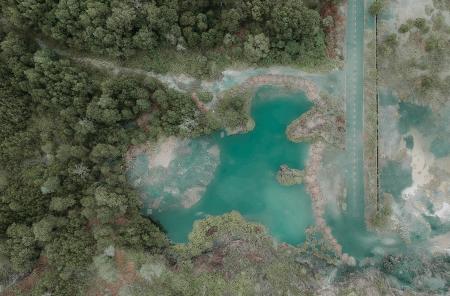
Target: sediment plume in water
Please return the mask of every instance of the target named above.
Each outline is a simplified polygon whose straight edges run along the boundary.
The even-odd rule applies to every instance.
[[[209,141],[203,140],[194,141],[188,140],[184,140],[174,137],[162,138],[156,143],[147,143],[131,147],[125,157],[127,162],[128,174],[130,181],[143,192],[142,197],[145,205],[149,210],[149,215],[154,210],[162,211],[172,208],[190,208],[200,201],[205,191],[207,186],[213,178],[216,169],[220,160],[220,149]]]

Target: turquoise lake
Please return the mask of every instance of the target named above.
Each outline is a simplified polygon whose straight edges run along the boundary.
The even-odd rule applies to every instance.
[[[142,194],[144,213],[160,223],[172,241],[178,243],[186,242],[195,221],[211,215],[219,215],[236,210],[249,220],[265,225],[271,235],[280,241],[295,245],[302,243],[305,238],[305,229],[314,224],[310,197],[303,184],[289,187],[281,186],[276,180],[276,172],[282,164],[303,170],[308,157],[309,143],[292,143],[287,138],[285,132],[287,125],[313,106],[302,92],[295,92],[275,87],[265,86],[258,89],[252,101],[251,115],[256,124],[255,129],[245,134],[224,137],[222,133],[185,142],[178,148],[176,157],[167,168],[148,169],[149,158],[145,155],[138,156],[133,170],[129,171],[129,179]],[[349,0],[346,45],[346,65],[344,73],[335,73],[334,80],[325,80],[320,76],[311,78],[330,94],[338,95],[344,90],[347,113],[346,157],[341,169],[347,180],[347,210],[337,214],[330,204],[326,211],[326,220],[334,236],[342,246],[343,251],[358,259],[400,249],[397,235],[378,236],[366,229],[365,223],[363,147],[363,68],[364,22],[369,27],[373,27],[373,18],[365,17],[364,1]],[[241,77],[232,75],[220,85],[216,85],[217,90],[224,90],[257,73],[250,72]],[[193,187],[201,191],[201,199],[191,207],[183,207],[182,202],[187,192],[192,192]],[[397,104],[388,100],[393,94],[387,93],[381,96],[380,106]],[[406,173],[405,184],[394,184],[391,189],[395,194],[410,183]],[[416,110],[405,105],[402,115],[407,117]],[[382,179],[389,181],[391,175],[388,169]],[[416,123],[407,121],[403,126],[405,130]],[[152,206],[157,199],[164,200],[157,208]],[[383,187],[389,187],[390,183],[382,180]],[[210,152],[218,150],[220,155]],[[442,155],[448,152],[438,150]]]
[[[296,245],[305,240],[304,230],[309,226],[314,224],[310,197],[303,184],[286,187],[279,184],[275,178],[280,165],[285,164],[293,168],[304,169],[309,149],[309,143],[291,143],[287,138],[285,132],[287,125],[309,109],[313,105],[302,92],[293,92],[273,87],[265,86],[258,89],[252,101],[251,115],[256,124],[254,130],[244,134],[229,136],[218,134],[208,137],[192,140],[185,148],[191,152],[175,160],[172,174],[171,186],[173,192],[180,191],[173,186],[183,187],[185,183],[201,183],[210,176],[207,171],[213,168],[203,169],[197,164],[206,160],[201,158],[211,146],[216,145],[220,148],[220,161],[200,201],[190,208],[174,206],[161,210],[152,210],[150,216],[161,224],[172,241],[179,243],[186,242],[194,221],[210,215],[218,215],[235,210],[251,221],[262,223],[277,240]],[[167,183],[161,186],[147,185],[139,188],[143,194],[144,206],[156,196],[163,194],[167,200],[171,198],[165,189]],[[136,160],[135,168],[129,175],[131,180],[147,175],[147,157],[141,157]],[[176,170],[188,169],[180,178]],[[201,174],[206,175],[198,179]]]

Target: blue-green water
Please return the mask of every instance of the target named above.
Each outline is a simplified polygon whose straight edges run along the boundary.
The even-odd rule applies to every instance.
[[[285,164],[293,168],[303,169],[308,152],[309,145],[305,143],[296,144],[288,140],[285,133],[287,125],[293,120],[309,109],[312,105],[302,92],[287,92],[277,88],[269,87],[262,87],[257,92],[252,103],[251,114],[256,124],[254,130],[248,133],[233,136],[223,137],[219,134],[207,138],[192,140],[192,142],[206,142],[210,144],[217,144],[220,150],[220,163],[215,172],[214,177],[207,187],[201,200],[191,208],[173,207],[167,207],[160,211],[153,211],[151,217],[160,222],[167,232],[170,239],[175,242],[186,242],[194,221],[209,215],[218,215],[235,210],[251,221],[255,221],[264,224],[272,235],[279,240],[293,244],[301,243],[305,236],[304,229],[313,224],[311,200],[305,189],[304,185],[298,185],[287,187],[277,183],[276,174],[280,165]],[[142,187],[147,195],[143,200],[148,200],[159,195],[154,191],[153,186]],[[135,165],[141,169],[137,174],[146,175],[146,160],[141,157],[140,162],[144,161],[144,165]],[[200,153],[206,153],[200,149],[202,145],[193,146]],[[195,177],[186,174],[184,177],[195,181]],[[196,157],[196,150],[188,158]]]
[[[399,102],[399,115],[400,113],[399,127],[400,133],[404,134],[408,132],[412,128],[416,128],[422,131],[429,131],[432,126],[432,120],[431,116],[432,114],[430,108],[410,103],[404,102]]]
[[[410,150],[412,150],[414,147],[414,139],[412,135],[408,135],[403,138],[405,142],[406,148]]]
[[[400,102],[399,107],[400,120],[399,121],[399,129],[402,134],[406,134],[410,129],[415,128],[431,142],[429,148],[430,150],[436,158],[442,158],[450,155],[450,106],[448,103],[445,107],[441,108],[437,111],[433,112],[430,107],[417,105],[412,103]]]
[[[249,133],[228,137],[222,137],[218,134],[205,138],[193,140],[183,146],[188,151],[175,160],[168,172],[161,171],[162,178],[155,176],[148,186],[140,186],[147,210],[154,199],[162,196],[171,202],[161,204],[160,209],[146,212],[160,222],[174,242],[186,242],[194,221],[209,215],[217,215],[236,210],[250,220],[264,224],[272,235],[279,240],[293,244],[298,244],[304,240],[304,231],[306,227],[313,224],[311,201],[303,185],[285,187],[278,184],[275,177],[280,164],[285,164],[294,168],[303,168],[307,157],[308,145],[304,143],[296,144],[289,141],[285,134],[286,125],[310,108],[311,104],[302,93],[288,93],[278,88],[261,87],[253,99],[251,114],[256,123],[255,129]],[[327,221],[344,252],[358,258],[373,255],[377,247],[386,250],[396,245],[396,239],[392,237],[388,238],[387,242],[366,230],[364,218],[364,205],[363,126],[363,63],[364,27],[365,21],[370,25],[371,19],[365,19],[364,1],[349,0],[348,10],[346,47],[345,90],[347,117],[346,151],[347,161],[342,168],[347,180],[347,210],[339,215],[332,209],[327,209]],[[203,186],[207,185],[200,201],[191,208],[184,208],[175,205],[190,186]],[[237,77],[231,75],[229,79],[216,87],[220,89],[230,87],[246,77],[255,74],[251,72]],[[148,159],[140,156],[138,165],[143,171],[134,170],[133,177],[152,175],[146,171]],[[332,81],[330,89],[324,88],[331,93],[341,92],[339,73],[335,73],[337,78]],[[214,144],[220,148],[220,165],[207,153]],[[208,166],[203,168],[200,164],[206,160]],[[186,167],[183,163],[190,164],[190,169]],[[316,82],[320,84],[320,79],[316,77]]]
[[[400,162],[392,161],[388,161],[386,165],[381,168],[380,177],[380,185],[383,190],[383,192],[390,193],[396,198],[400,198],[403,190],[408,187],[412,185],[412,174],[410,166],[406,166]]]
[[[311,200],[303,185],[285,187],[278,184],[276,180],[276,173],[280,165],[285,164],[293,168],[303,169],[307,158],[308,144],[304,143],[296,144],[288,141],[284,131],[290,122],[308,110],[312,105],[301,92],[287,92],[281,89],[266,86],[259,89],[253,100],[251,114],[256,123],[255,129],[249,133],[222,138],[219,134],[205,138],[193,140],[183,146],[188,151],[172,162],[176,163],[167,170],[161,169],[147,185],[138,187],[144,193],[143,197],[147,211],[155,199],[162,197],[164,201],[157,210],[146,212],[154,219],[160,222],[173,242],[186,242],[194,221],[209,215],[219,215],[236,209],[249,220],[264,224],[272,235],[279,240],[293,244],[301,243],[305,236],[304,229],[313,223]],[[366,231],[364,216],[363,148],[362,143],[363,121],[363,58],[364,6],[363,1],[350,0],[349,11],[347,41],[347,63],[345,71],[345,83],[341,83],[338,73],[322,79],[329,82],[330,88],[324,88],[330,93],[340,92],[342,88],[337,85],[344,85],[345,89],[347,114],[347,162],[342,169],[347,175],[347,209],[345,213],[336,215],[332,208],[327,210],[327,221],[339,243],[343,246],[343,251],[359,258],[373,254],[373,248],[380,244],[380,239]],[[199,202],[190,208],[175,206],[189,186],[203,186],[206,180],[208,184]],[[140,157],[134,171],[130,173],[131,179],[155,174],[147,171],[148,158]],[[216,144],[220,150],[220,165],[216,163],[206,151]],[[224,82],[221,88],[231,87],[238,80],[254,73],[250,72]],[[315,77],[315,81],[322,86],[320,77]],[[186,170],[184,164],[190,164],[190,169]],[[208,167],[202,167],[201,162],[206,162]]]
[[[385,89],[381,89],[381,87],[378,91],[379,97],[379,106],[389,106],[396,105],[399,103],[399,99],[395,96],[391,90]]]
[[[448,138],[450,134],[447,134],[445,138],[443,137],[438,137],[434,139],[431,143],[430,151],[434,154],[435,157],[440,158],[446,157],[450,155],[450,139]]]
[[[450,107],[444,107],[437,112],[433,112],[430,107],[417,105],[412,103],[404,102],[400,102],[398,105],[400,118],[398,124],[400,133],[407,134],[412,128],[416,129],[424,135],[425,137],[430,139],[430,150],[436,158],[442,158],[450,155],[450,129],[449,125],[450,121]],[[407,141],[407,145],[412,148],[412,147]]]

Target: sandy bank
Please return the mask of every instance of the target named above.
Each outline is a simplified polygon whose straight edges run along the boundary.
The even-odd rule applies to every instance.
[[[149,169],[153,168],[158,167],[168,168],[173,159],[175,159],[176,155],[175,151],[180,144],[180,140],[175,137],[171,136],[171,137],[159,139],[157,143],[146,142],[146,143],[139,145],[131,146],[128,150],[125,156],[125,159],[128,170],[132,164],[133,160],[139,155],[146,154],[149,158]]]
[[[206,187],[202,187],[196,186],[198,187],[194,187],[190,188],[184,192],[183,197],[184,197],[181,203],[184,208],[190,208],[200,201],[201,198],[206,190]]]
[[[441,221],[446,222],[450,222],[450,204],[446,202],[444,202],[442,206],[439,210],[435,211],[435,214]],[[450,244],[449,245],[450,247]]]
[[[154,210],[162,211],[172,208],[190,208],[200,201],[205,191],[207,186],[212,179],[215,171],[220,161],[220,149],[217,144],[211,145],[209,142],[201,140],[184,140],[173,136],[159,139],[156,143],[148,142],[144,144],[130,147],[126,155],[127,169],[132,169],[135,164],[139,175],[133,177],[132,183],[142,191],[142,197],[147,207]],[[135,162],[136,157],[143,154],[148,157],[148,163]]]
[[[447,234],[440,235],[432,238],[429,243],[430,243],[430,249],[433,253],[450,255],[450,233],[445,233]]]
[[[281,87],[293,90],[299,90],[304,92],[307,97],[307,99],[314,103],[317,107],[325,107],[325,103],[319,95],[319,90],[315,83],[311,81],[297,76],[276,74],[262,74],[264,75],[252,76],[247,78],[234,87],[216,96],[205,108],[214,112],[218,105],[221,99],[227,96],[231,96],[233,97],[240,96],[245,98],[248,100],[246,103],[248,109],[247,112],[250,112],[251,101],[254,95],[254,91],[260,86],[269,85]],[[233,129],[227,128],[226,131],[227,135],[231,135],[248,132],[254,128],[255,124],[252,118],[249,118],[246,124]]]
[[[411,165],[412,169],[412,178],[414,183],[418,186],[425,186],[431,181],[433,177],[431,173],[430,174],[430,169],[433,164],[435,160],[433,155],[429,151],[425,142],[421,134],[417,130],[412,130],[411,134],[414,140],[414,146],[411,153],[410,153],[412,161]]]
[[[239,87],[244,88],[252,88],[263,85],[271,85],[280,86],[292,89],[303,90],[310,101],[321,106],[322,102],[319,94],[319,90],[317,86],[311,81],[298,77],[286,75],[278,75],[268,74],[266,75],[261,75],[249,78]]]
[[[347,254],[342,253],[342,247],[333,236],[330,228],[326,223],[325,216],[324,218],[326,203],[326,199],[323,195],[318,178],[322,160],[326,145],[322,141],[317,141],[310,146],[309,158],[305,169],[306,173],[304,178],[304,182],[309,193],[312,199],[313,211],[317,227],[321,230],[327,240],[344,263],[352,265],[355,263],[355,259]]]
[[[154,168],[160,166],[166,168],[168,168],[173,159],[176,157],[175,150],[179,146],[179,141],[176,137],[172,137],[164,138],[160,139],[154,148],[154,149],[150,150],[148,154],[149,158],[149,169]]]
[[[253,90],[260,86],[269,85],[284,87],[290,89],[300,90],[304,91],[309,100],[318,105],[322,104],[321,98],[319,95],[319,89],[314,82],[297,76],[278,74],[260,74],[262,75],[251,76],[240,81],[233,87],[223,91],[212,100],[208,105],[208,109],[211,109],[215,107],[220,99],[226,93],[230,93],[234,95],[242,94],[246,93],[251,95]]]

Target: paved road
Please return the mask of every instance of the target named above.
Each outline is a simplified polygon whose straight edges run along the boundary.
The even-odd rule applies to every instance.
[[[348,157],[347,178],[347,213],[352,216],[357,217],[364,217],[364,174],[363,151],[363,119],[364,79],[363,75],[364,47],[364,0],[348,0],[348,12],[346,38],[346,57],[345,80],[345,88],[347,123],[346,148]]]

